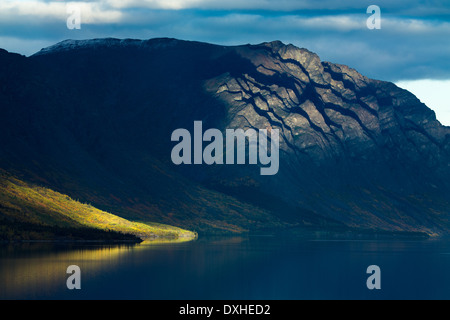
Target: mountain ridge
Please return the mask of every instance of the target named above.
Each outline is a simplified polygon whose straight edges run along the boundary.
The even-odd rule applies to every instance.
[[[448,211],[450,128],[441,125],[433,112],[410,93],[390,83],[367,78],[347,66],[321,61],[317,54],[278,41],[232,47],[160,38],[147,40],[116,39],[77,41],[70,40],[45,49],[29,57],[11,56],[1,53],[0,59],[15,60],[0,68],[1,97],[15,108],[2,107],[3,122],[0,157],[0,166],[8,170],[16,170],[57,189],[131,218],[144,217],[202,232],[242,232],[312,226],[318,229],[337,228],[359,228],[379,230],[422,232],[434,235],[449,233]],[[253,166],[174,166],[170,160],[170,134],[177,128],[192,128],[194,120],[202,120],[206,128],[227,129],[280,128],[280,173],[271,179],[260,177]]]

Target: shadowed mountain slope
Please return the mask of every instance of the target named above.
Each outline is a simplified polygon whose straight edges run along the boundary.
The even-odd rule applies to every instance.
[[[344,230],[348,228],[445,234],[449,233],[450,128],[442,126],[436,119],[435,114],[413,95],[391,83],[369,79],[349,67],[322,61],[312,52],[279,42],[230,47],[170,39],[134,40],[99,39],[82,41],[65,41],[45,49],[28,58],[0,51],[0,166],[9,172],[19,174],[29,181],[46,186],[127,218],[164,223],[202,232],[281,231],[297,227],[301,230]],[[257,165],[173,165],[170,155],[175,143],[170,141],[174,129],[185,128],[192,132],[194,121],[203,121],[203,129],[280,129],[280,170],[276,176],[261,176]]]

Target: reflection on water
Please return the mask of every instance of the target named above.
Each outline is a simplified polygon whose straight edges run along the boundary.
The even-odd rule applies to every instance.
[[[89,277],[95,277],[98,273],[110,268],[124,260],[133,247],[129,245],[111,246],[64,246],[52,244],[42,244],[31,243],[27,244],[15,244],[1,247],[0,274],[0,288],[1,286],[0,298],[20,298],[25,297],[38,298],[42,295],[52,294],[51,290],[57,290],[65,287],[65,282],[68,275],[66,273],[67,267],[71,265],[77,265],[83,270],[89,270]]]
[[[449,299],[450,295],[450,243],[443,241],[312,241],[272,237],[234,237],[200,239],[192,242],[176,243],[146,242],[134,245],[52,244],[35,243],[0,245],[0,299],[177,299],[181,300],[204,299],[382,299]],[[382,271],[382,291],[371,291],[366,288],[367,267],[374,264],[379,265]],[[69,265],[78,265],[81,270],[81,290],[68,290],[66,286],[67,275],[66,270]]]
[[[130,253],[135,254],[137,250],[148,249],[154,246],[187,242],[183,239],[177,240],[158,239],[145,241],[140,244],[118,244],[112,245],[86,244],[24,243],[17,244],[0,245],[0,299],[29,299],[51,297],[56,293],[62,290],[67,290],[66,285],[68,274],[66,274],[67,266],[76,265],[87,272],[82,274],[85,282],[121,265],[126,264]]]

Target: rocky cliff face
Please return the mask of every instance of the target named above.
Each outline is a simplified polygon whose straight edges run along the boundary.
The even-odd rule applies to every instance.
[[[24,173],[29,177],[105,208],[114,209],[123,215],[155,220],[207,232],[221,230],[231,231],[284,230],[291,227],[323,229],[350,228],[396,231],[418,231],[433,234],[447,234],[449,229],[450,128],[442,126],[436,119],[435,114],[413,95],[391,83],[369,79],[349,67],[321,61],[315,53],[278,42],[232,47],[227,47],[169,39],[133,40],[100,39],[87,41],[65,41],[27,58],[2,52],[0,59],[9,63],[1,69],[1,141],[0,164],[6,169]],[[178,128],[191,129],[195,120],[203,121],[205,128],[232,129],[280,129],[280,172],[274,176],[261,176],[255,166],[176,166],[170,161],[171,133]]]
[[[235,49],[237,53],[249,61],[249,69],[234,73],[227,73],[208,81],[207,88],[229,105],[229,125],[236,127],[251,127],[262,128],[270,126],[280,128],[283,134],[282,145],[286,153],[308,155],[313,163],[325,163],[342,159],[371,157],[374,162],[394,156],[388,149],[395,146],[400,156],[410,160],[423,160],[430,166],[442,164],[442,156],[447,154],[449,128],[441,126],[436,119],[434,113],[407,91],[401,89],[390,83],[368,79],[349,67],[320,61],[317,55],[306,50],[284,45],[278,42],[251,47],[244,47]]]

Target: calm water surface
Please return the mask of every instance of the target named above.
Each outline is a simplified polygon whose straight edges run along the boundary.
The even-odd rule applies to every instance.
[[[407,241],[337,241],[293,239],[274,237],[203,238],[189,243],[122,245],[68,245],[42,244],[0,245],[0,299],[108,299],[211,300],[222,299],[226,300],[333,299],[450,299],[450,242],[441,240]],[[81,290],[68,290],[66,286],[67,277],[66,270],[69,265],[78,265],[81,269]],[[366,281],[369,276],[366,272],[369,265],[378,265],[381,269],[381,290],[371,291],[367,289]]]

